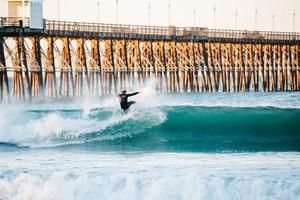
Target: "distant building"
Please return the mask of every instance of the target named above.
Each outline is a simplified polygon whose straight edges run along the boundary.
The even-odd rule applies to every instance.
[[[8,0],[8,5],[7,3],[8,11],[8,17],[29,17],[29,1],[15,0]]]
[[[7,1],[2,4],[3,10],[6,10],[7,17],[14,18],[30,18],[30,28],[43,28],[43,0],[4,0]]]

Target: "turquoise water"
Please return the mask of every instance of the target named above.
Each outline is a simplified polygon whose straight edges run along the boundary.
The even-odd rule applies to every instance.
[[[31,103],[4,103],[0,105],[0,199],[136,199],[300,199],[300,93],[204,94],[171,94],[159,95],[146,88],[141,95],[131,98],[138,102],[133,106],[128,114],[124,114],[119,108],[117,97],[88,97],[70,100],[60,99],[53,101],[35,101]]]

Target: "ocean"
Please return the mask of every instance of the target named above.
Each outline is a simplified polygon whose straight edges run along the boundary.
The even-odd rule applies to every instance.
[[[224,93],[204,94],[158,94],[147,88],[142,93],[130,99],[137,101],[126,115],[120,108],[117,96],[99,97],[90,96],[72,99],[38,100],[31,102],[0,103],[0,200],[59,200],[72,199],[76,200],[121,199],[180,199],[229,200],[233,199],[282,200],[300,200],[300,93],[244,93],[228,94]]]

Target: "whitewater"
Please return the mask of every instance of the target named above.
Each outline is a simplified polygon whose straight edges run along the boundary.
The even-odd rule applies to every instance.
[[[300,199],[300,93],[247,93],[227,94],[223,93],[209,94],[157,94],[150,88],[142,88],[143,93],[132,98],[136,103],[127,115],[120,110],[117,96],[101,97],[88,96],[74,99],[36,100],[30,103],[13,102],[0,104],[0,200],[6,200],[103,199],[250,199],[269,200],[280,199]]]

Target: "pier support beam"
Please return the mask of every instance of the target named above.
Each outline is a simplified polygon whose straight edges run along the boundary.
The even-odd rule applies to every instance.
[[[20,20],[20,30],[18,45],[20,46],[19,49],[21,52],[20,57],[22,58],[20,64],[21,64],[20,66],[21,68],[23,63],[24,68],[25,78],[26,82],[27,94],[30,101],[31,101],[32,97],[32,92],[30,79],[29,74],[29,70],[27,62],[26,52],[24,36],[24,28],[21,22]],[[25,96],[24,97],[25,99]]]
[[[226,35],[212,35],[205,29],[173,29],[165,35],[159,35],[148,33],[144,35],[140,33],[132,34],[136,30],[133,28],[119,27],[120,29],[111,29],[111,33],[104,35],[83,33],[73,34],[52,31],[46,35],[41,32],[31,35],[29,28],[25,27],[21,23],[14,35],[4,38],[2,32],[0,38],[0,101],[11,95],[21,99],[31,99],[36,97],[81,96],[88,92],[97,95],[113,95],[124,89],[133,90],[134,87],[144,87],[148,80],[153,77],[155,78],[155,88],[159,93],[190,92],[255,92],[300,91],[300,48],[297,38],[292,40],[284,39],[273,40],[259,36],[268,36],[258,32],[242,31],[237,39],[232,35],[226,39]],[[58,87],[56,80],[57,75],[60,79]],[[120,30],[125,32],[121,34],[115,32]],[[131,35],[126,35],[128,31]]]
[[[3,100],[6,92],[6,94],[9,101],[10,93],[8,79],[7,71],[6,67],[6,63],[4,51],[4,38],[2,37],[0,37],[0,100]]]

